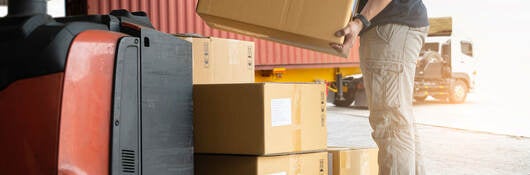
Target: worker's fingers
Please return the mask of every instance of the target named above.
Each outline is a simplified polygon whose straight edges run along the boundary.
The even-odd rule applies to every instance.
[[[335,36],[340,37],[350,34],[352,31],[351,27],[349,26],[351,25],[347,25],[345,28],[338,30],[335,34]]]
[[[344,36],[344,44],[330,43],[330,46],[338,52],[342,54],[346,54],[353,46],[353,42],[356,36],[358,31],[354,31],[354,28],[352,28],[356,26],[352,26],[352,23],[349,23],[345,28],[341,29],[335,33],[335,36],[340,37]]]
[[[342,48],[343,48],[342,44],[334,43],[330,43],[330,46],[338,52],[341,53],[342,52]]]
[[[352,34],[349,34],[345,36],[345,38],[343,46],[344,49],[350,49],[353,45],[353,38],[354,38]]]
[[[330,46],[338,53],[343,54],[344,52],[344,48],[342,44],[332,43],[330,43]]]
[[[349,49],[350,49],[349,46],[346,46],[342,44],[332,43],[330,43],[330,45],[337,53],[344,54],[348,53]]]
[[[353,42],[354,36],[351,34],[345,36],[345,39],[343,44],[334,43],[330,43],[330,46],[339,53],[343,54],[347,53],[348,50],[352,48],[353,44]]]

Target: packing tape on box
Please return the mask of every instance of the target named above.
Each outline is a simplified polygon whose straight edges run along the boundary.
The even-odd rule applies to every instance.
[[[234,40],[230,39],[229,41],[228,39],[228,57],[229,65],[236,65],[240,64],[239,50],[239,46],[240,42],[238,40]]]
[[[361,174],[369,174],[370,172],[370,156],[368,152],[366,151],[361,151],[360,158],[360,170]]]
[[[302,143],[301,144],[302,140],[302,137],[301,128],[297,127],[298,128],[295,128],[292,134],[292,138],[293,138],[292,142],[293,142],[294,151],[297,152],[302,150],[302,145],[301,147]]]
[[[292,137],[292,142],[294,147],[294,151],[301,151],[302,149],[302,140],[301,119],[301,114],[302,107],[301,102],[301,87],[300,89],[298,85],[294,85],[294,94],[292,98],[294,103],[293,107],[295,107],[293,115],[293,119],[292,124],[294,128],[293,130]]]
[[[352,160],[352,156],[351,154],[347,154],[350,152],[343,151],[339,152],[341,158],[342,157],[340,164],[340,168],[343,169],[349,169],[351,168]]]
[[[300,85],[295,85],[294,88],[294,92],[292,97],[291,97],[293,101],[293,107],[295,107],[293,114],[293,124],[298,125],[300,125],[301,121],[302,107],[301,101],[302,103],[301,94],[302,94],[301,89],[299,86]]]
[[[300,175],[301,175],[302,165],[301,158],[300,160],[300,155],[291,155],[289,159],[289,174]]]

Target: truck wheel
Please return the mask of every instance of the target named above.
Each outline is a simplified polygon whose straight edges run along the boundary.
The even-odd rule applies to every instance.
[[[467,96],[468,89],[467,85],[464,81],[460,80],[457,80],[453,86],[450,91],[450,95],[449,99],[451,103],[463,103],[465,100]]]
[[[340,107],[349,107],[353,102],[355,100],[354,97],[355,90],[350,89],[349,91],[344,93],[344,99],[342,100],[340,100],[336,98],[334,99],[333,104]],[[337,94],[334,95],[337,96]]]

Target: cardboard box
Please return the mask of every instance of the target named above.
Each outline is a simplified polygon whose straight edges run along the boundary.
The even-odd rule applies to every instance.
[[[244,41],[211,37],[185,37],[186,40],[192,42],[193,52],[193,84],[211,84],[234,83],[254,83],[254,63],[255,47],[253,42]]]
[[[249,83],[251,84],[228,84],[194,85],[194,127],[195,153],[258,155],[274,155],[288,153],[294,153],[324,150],[327,148],[327,142],[325,84],[320,84]]]
[[[328,149],[329,153],[329,175],[378,175],[378,163],[377,159],[378,155],[378,148],[331,148]]]
[[[452,25],[453,21],[451,17],[439,17],[437,18],[429,18],[429,25],[430,23],[429,29],[429,33],[428,31],[429,36],[451,36],[452,32]]]
[[[327,175],[328,171],[327,152],[300,154],[277,156],[242,156],[220,155],[196,155],[195,160],[195,174],[198,175]]]
[[[349,55],[341,55],[330,47],[328,43],[343,43],[344,38],[333,36],[336,31],[346,26],[351,18],[354,0],[336,0],[332,1],[312,0],[280,0],[276,1],[262,0],[198,0],[197,12],[210,27],[252,36],[304,48],[345,57]]]

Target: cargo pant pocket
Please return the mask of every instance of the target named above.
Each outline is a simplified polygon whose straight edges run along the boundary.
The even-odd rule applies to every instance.
[[[395,35],[395,34],[399,32],[399,28],[403,26],[401,26],[396,24],[388,24],[384,25],[379,25],[375,27],[376,33],[379,38],[387,43],[390,43]]]
[[[365,82],[369,89],[368,94],[371,98],[369,106],[371,109],[371,111],[392,110],[400,107],[400,93],[401,89],[400,84],[401,75],[403,72],[403,64],[395,62],[377,61],[368,61],[365,66],[366,69],[365,74]]]
[[[379,25],[367,31],[361,35],[361,44],[359,49],[360,53],[361,61],[366,60],[379,59],[389,61],[401,62],[403,56],[404,46],[407,35],[408,29],[410,27],[406,26],[397,24],[386,24],[384,25]]]

